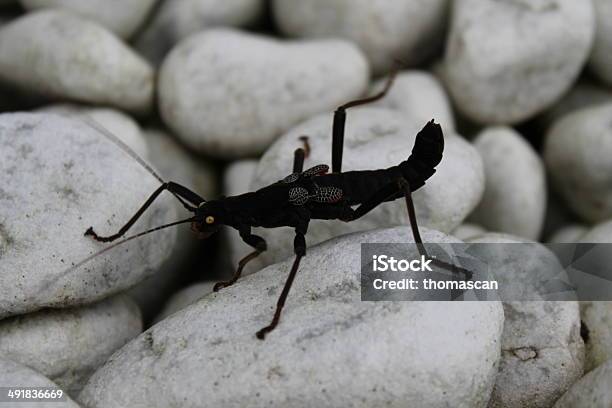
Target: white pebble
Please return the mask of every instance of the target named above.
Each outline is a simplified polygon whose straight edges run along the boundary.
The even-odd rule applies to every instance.
[[[592,71],[603,81],[608,85],[612,85],[612,3],[608,0],[593,0],[593,5],[595,10],[596,22],[595,38],[592,51],[590,56],[589,65]]]
[[[612,150],[612,128],[609,121],[612,116],[612,103],[599,106],[587,108],[568,114],[556,122],[546,135],[544,150],[544,158],[554,186],[572,209],[586,221],[593,222],[601,221],[612,217]]]
[[[585,367],[585,372],[590,371],[608,360],[612,359],[612,323],[612,302],[596,301],[583,301],[580,305],[581,315],[582,321],[587,333],[585,341],[586,356]]]
[[[183,141],[197,151],[216,156],[232,158],[260,153],[282,133],[295,124],[317,113],[330,110],[362,93],[367,85],[368,67],[364,57],[352,44],[340,40],[302,41],[280,41],[274,38],[225,29],[215,29],[194,35],[184,40],[172,50],[162,66],[159,79],[160,109],[163,119]]]
[[[56,8],[66,10],[82,16],[97,22],[105,26],[122,38],[129,38],[142,24],[155,3],[156,0],[125,0],[119,1],[97,0],[20,0],[22,6],[27,10],[35,10],[43,8]]]
[[[570,390],[557,401],[553,408],[607,408],[612,406],[612,360],[608,360],[606,363],[586,375],[572,386]]]
[[[171,315],[185,308],[194,303],[203,297],[212,293],[213,292],[214,282],[200,282],[182,289],[171,296],[166,302],[163,309],[155,319],[155,323],[161,321]]]
[[[63,11],[55,10],[44,10],[26,14],[0,29],[0,80],[7,82],[34,93],[40,93],[55,99],[67,99],[101,105],[109,105],[132,111],[143,112],[151,108],[153,97],[153,70],[148,64],[111,33],[97,24]]]
[[[485,191],[482,199],[470,217],[471,220],[489,230],[516,235],[535,240],[539,238],[544,220],[547,196],[545,170],[542,160],[529,143],[519,134],[511,128],[501,127],[485,128],[474,141],[474,145],[481,155],[484,164],[485,176]]]
[[[549,237],[548,242],[553,243],[575,243],[588,231],[588,227],[582,224],[569,224],[557,230],[554,234]]]
[[[501,343],[502,357],[493,393],[488,406],[494,408],[550,407],[582,374],[584,361],[584,345],[580,335],[580,320],[578,302],[567,300],[563,301],[512,301],[503,303],[505,317],[504,330]],[[489,244],[490,254],[488,266],[498,280],[503,299],[520,293],[524,296],[531,295],[529,291],[538,288],[549,279],[561,279],[568,281],[567,274],[556,274],[563,269],[554,253],[538,243],[535,248],[522,238],[505,234],[484,234],[468,241],[472,243]],[[550,271],[550,275],[544,275],[543,271]]]
[[[14,389],[22,389],[25,387],[41,387],[49,389],[50,393],[53,390],[57,391],[61,390],[57,385],[41,374],[25,366],[15,362],[7,358],[0,358],[0,387],[10,387]],[[79,408],[79,405],[66,395],[63,389],[62,401],[37,401],[29,403],[24,401],[21,401],[13,405],[20,408]]]
[[[117,296],[101,302],[81,307],[57,310],[47,310],[0,320],[0,355],[4,355],[39,372],[57,383],[60,387],[74,395],[78,393],[90,375],[114,352],[142,332],[141,314],[137,306],[126,296]]]
[[[171,48],[178,42],[189,35],[203,30],[221,26],[239,27],[250,26],[259,20],[263,13],[265,8],[264,0],[167,0],[162,2],[149,24],[137,38],[135,42],[136,49],[149,60],[156,65],[160,63]]]
[[[37,310],[46,307],[64,307],[91,302],[128,288],[156,271],[169,254],[174,244],[176,234],[170,228],[125,244],[76,268],[71,267],[110,245],[83,236],[86,229],[92,225],[98,233],[105,235],[115,232],[130,219],[155,189],[159,188],[159,182],[123,151],[91,126],[75,118],[69,119],[61,115],[16,113],[0,115],[0,255],[0,318]],[[135,233],[176,219],[172,198],[163,195],[134,226],[130,233]]]
[[[255,337],[255,331],[268,324],[292,260],[271,266],[163,320],[113,356],[112,360],[94,374],[79,398],[89,408],[108,408],[138,405],[154,408],[171,406],[177,400],[188,406],[260,407],[267,406],[313,407],[373,407],[392,402],[391,406],[405,406],[406,401],[418,401],[418,407],[441,407],[451,401],[458,406],[485,408],[496,373],[503,319],[501,304],[493,302],[362,302],[360,294],[360,246],[362,242],[412,242],[409,232],[402,227],[348,235],[309,249],[302,262],[278,327],[262,342]],[[435,242],[456,241],[436,231],[423,229],[424,240]],[[470,378],[467,382],[457,378]]]
[[[441,124],[445,131],[452,131],[456,128],[449,99],[442,85],[436,77],[425,71],[415,71],[401,71],[397,76],[388,94],[382,99],[371,106],[379,106],[402,112],[424,123],[435,118],[436,122]],[[377,81],[371,89],[371,93],[381,90],[386,82],[386,77]]]
[[[425,2],[413,0],[388,0],[381,2],[366,0],[274,0],[271,5],[275,20],[282,32],[291,36],[313,38],[345,38],[359,45],[367,55],[376,74],[384,74],[394,65],[394,59],[400,59],[413,67],[437,52],[443,40],[448,4],[447,0],[430,0]]]
[[[571,86],[586,60],[592,43],[594,28],[594,16],[591,2],[570,0],[506,1],[463,0],[454,2],[442,73],[457,108],[472,120],[488,124],[513,124],[527,119],[551,105]]]

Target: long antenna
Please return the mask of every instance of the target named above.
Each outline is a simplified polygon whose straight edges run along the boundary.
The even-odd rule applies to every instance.
[[[161,183],[165,182],[157,172],[126,144],[111,132],[89,115],[82,113],[78,113],[70,116],[72,116],[98,131],[109,140],[116,145],[137,162]]]
[[[76,264],[64,271],[63,275],[67,274],[80,267],[90,261],[94,258],[118,246],[145,235],[167,228],[181,224],[194,221],[196,217],[191,217],[189,218],[163,225],[150,229],[144,231],[128,237],[117,242],[93,254]]]

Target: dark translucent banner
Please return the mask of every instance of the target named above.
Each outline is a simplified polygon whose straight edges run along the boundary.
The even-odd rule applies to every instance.
[[[361,244],[361,297],[363,301],[454,300],[549,301],[570,300],[607,301],[612,299],[612,244],[601,244],[473,243],[445,244],[427,243],[422,245],[412,244],[377,244]]]

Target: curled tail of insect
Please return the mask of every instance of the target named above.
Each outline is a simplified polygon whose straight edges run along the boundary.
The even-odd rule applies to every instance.
[[[410,184],[413,191],[425,184],[425,181],[431,177],[435,172],[435,167],[439,164],[442,159],[444,147],[444,138],[441,126],[432,120],[426,124],[422,130],[418,132],[412,152],[408,159],[400,164],[400,168],[404,176]]]

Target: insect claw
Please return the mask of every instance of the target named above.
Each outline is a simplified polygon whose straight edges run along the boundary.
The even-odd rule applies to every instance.
[[[267,327],[260,330],[256,333],[256,337],[260,340],[264,340],[267,332]]]

